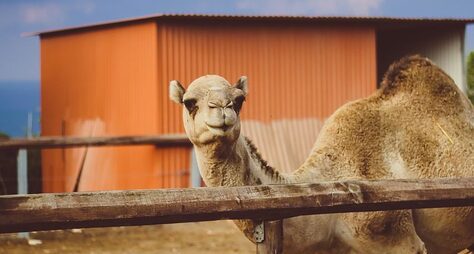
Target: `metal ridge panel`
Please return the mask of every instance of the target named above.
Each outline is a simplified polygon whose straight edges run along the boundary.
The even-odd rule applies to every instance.
[[[384,23],[412,23],[417,24],[421,23],[430,24],[463,24],[474,23],[474,18],[421,18],[399,17],[385,17],[381,16],[373,17],[351,16],[293,16],[271,15],[264,16],[256,15],[234,15],[212,14],[154,14],[130,18],[120,19],[76,26],[65,27],[57,29],[39,31],[22,33],[22,36],[38,36],[48,34],[71,31],[125,23],[136,22],[141,22],[149,20],[168,19],[166,18],[187,20],[186,19],[212,20],[216,19],[221,20],[237,21],[237,20],[260,21],[284,21],[333,22],[365,22],[377,24]]]

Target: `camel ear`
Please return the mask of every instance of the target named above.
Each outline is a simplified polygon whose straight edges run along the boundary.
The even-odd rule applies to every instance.
[[[241,76],[243,77],[240,77],[236,84],[232,87],[239,89],[243,91],[245,97],[248,93],[248,86],[247,77],[245,76]]]
[[[185,90],[181,84],[176,80],[171,80],[169,86],[169,96],[171,100],[175,102],[180,104],[183,103],[183,96],[185,92]]]

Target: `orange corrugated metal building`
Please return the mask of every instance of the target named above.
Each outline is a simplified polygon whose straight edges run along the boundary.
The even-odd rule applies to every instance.
[[[260,133],[252,129],[255,123],[271,123],[277,121],[315,119],[323,120],[345,102],[369,95],[376,89],[381,69],[385,69],[390,61],[412,51],[402,48],[388,56],[380,50],[384,48],[395,48],[399,43],[382,39],[386,34],[395,35],[404,31],[418,29],[427,31],[436,26],[440,37],[445,32],[460,31],[452,38],[464,39],[464,25],[472,20],[438,20],[371,18],[265,17],[177,15],[157,15],[152,16],[37,33],[41,37],[42,136],[101,136],[182,133],[181,108],[169,101],[167,88],[170,80],[177,79],[186,84],[204,74],[220,74],[232,82],[242,75],[248,76],[250,92],[242,113],[243,121],[250,123],[243,126],[258,139]],[[73,191],[80,167],[83,167],[79,190],[185,187],[189,184],[190,148],[158,148],[151,146],[99,147],[43,150],[43,188],[45,192]],[[302,134],[293,138],[306,139]],[[303,128],[312,127],[306,123]]]

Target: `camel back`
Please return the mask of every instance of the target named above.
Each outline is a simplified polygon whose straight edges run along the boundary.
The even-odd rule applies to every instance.
[[[381,98],[387,100],[396,95],[405,94],[412,98],[412,102],[431,111],[439,111],[436,113],[449,113],[447,114],[459,113],[465,110],[472,107],[462,94],[462,93],[451,78],[447,74],[428,59],[417,55],[405,57],[391,65],[385,75],[380,87]]]

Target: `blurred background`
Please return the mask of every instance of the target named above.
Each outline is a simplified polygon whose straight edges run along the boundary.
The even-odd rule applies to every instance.
[[[177,79],[186,85],[198,76],[211,73],[220,74],[232,82],[242,75],[250,76],[250,97],[243,111],[244,133],[254,139],[264,156],[276,167],[289,171],[297,167],[309,151],[323,121],[337,108],[348,101],[366,96],[375,90],[389,64],[404,55],[418,53],[429,57],[444,69],[468,95],[472,95],[472,64],[474,45],[474,26],[470,24],[474,2],[467,0],[459,0],[454,3],[438,0],[400,1],[378,0],[293,0],[175,1],[89,1],[33,1],[0,1],[0,132],[3,138],[34,136],[76,136],[89,137],[123,135],[151,135],[183,132],[179,109],[167,100],[167,81]],[[28,168],[30,192],[51,191],[72,191],[75,186],[83,190],[177,187],[189,187],[192,163],[188,148],[161,149],[147,147],[83,148],[44,150],[30,150]],[[2,191],[9,193],[16,191],[15,151],[2,151],[0,155],[11,169],[3,169]],[[79,187],[77,177],[84,178]]]
[[[449,3],[439,0],[400,1],[378,0],[293,0],[175,1],[89,1],[32,1],[0,1],[0,136],[5,139],[14,137],[61,136],[95,137],[130,135],[157,135],[183,132],[180,109],[166,98],[168,80],[177,79],[186,85],[203,74],[219,74],[233,82],[243,75],[249,76],[250,95],[242,113],[244,133],[254,141],[270,164],[284,171],[290,171],[298,167],[310,150],[324,120],[344,103],[366,96],[375,91],[390,63],[408,54],[421,54],[430,58],[448,73],[466,94],[472,95],[474,46],[473,2],[466,0]],[[29,149],[26,160],[29,192],[47,192],[200,186],[200,182],[193,175],[193,163],[189,147],[159,148],[151,146],[128,147],[87,147],[60,149]],[[3,161],[1,189],[4,193],[14,193],[18,190],[17,151],[1,150],[0,157]]]
[[[416,1],[406,0],[393,1],[387,0],[338,0],[334,1],[326,0],[303,0],[299,1],[277,0],[250,1],[246,0],[212,1],[188,1],[184,0],[166,1],[136,0],[138,1],[112,0],[93,1],[87,0],[55,1],[46,1],[24,0],[12,1],[2,0],[0,4],[0,78],[0,131],[10,136],[20,137],[26,134],[28,112],[33,113],[33,133],[37,136],[40,132],[39,122],[40,104],[40,59],[39,36],[21,37],[26,32],[40,31],[141,16],[160,13],[213,14],[250,15],[295,15],[318,16],[372,16],[444,18],[473,18],[474,2],[467,0],[460,0],[448,3],[442,0],[420,0]],[[466,31],[466,37],[464,51],[465,56],[474,49],[474,26],[468,25]]]
[[[243,132],[252,139],[270,164],[281,170],[289,172],[297,168],[306,157],[325,119],[346,102],[367,96],[375,91],[389,65],[394,61],[408,54],[421,54],[430,58],[450,75],[462,91],[474,101],[474,1],[470,0],[239,0],[183,0],[163,1],[141,0],[43,0],[0,0],[0,140],[56,136],[95,137],[108,136],[182,134],[181,108],[168,100],[168,81],[178,79],[185,86],[202,74],[220,74],[232,83],[243,75],[249,76],[250,94],[242,112]],[[58,148],[54,149],[0,150],[0,194],[85,191],[94,190],[196,187],[201,184],[190,146],[163,148],[147,145],[142,146]],[[241,234],[224,226],[211,223],[203,234],[199,226],[168,226],[155,236],[155,228],[144,227],[133,232],[134,238],[128,233],[126,239],[117,238],[116,234],[125,234],[122,229],[88,231],[79,238],[67,233],[36,235],[43,239],[56,239],[42,253],[92,253],[77,242],[88,244],[92,250],[123,252],[123,246],[116,243],[140,243],[132,253],[145,253],[152,248],[157,253],[215,253],[215,244],[229,253],[251,253],[253,247],[243,238],[228,246],[229,239]],[[10,239],[2,242],[0,253],[26,253],[34,250]],[[212,236],[220,235],[213,247],[203,246],[197,252],[197,239],[202,235]],[[184,232],[189,234],[178,242],[176,235]],[[92,243],[99,238],[103,245]]]

